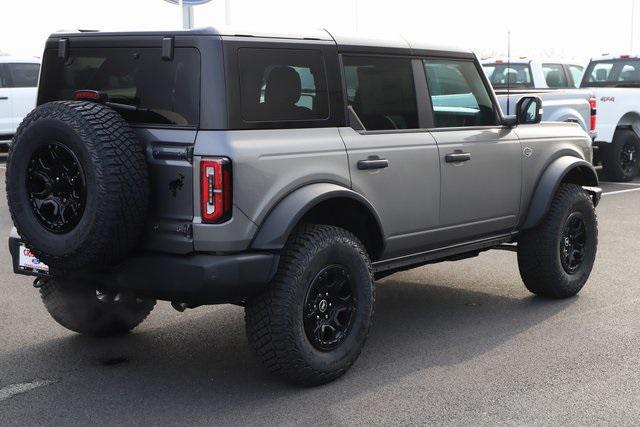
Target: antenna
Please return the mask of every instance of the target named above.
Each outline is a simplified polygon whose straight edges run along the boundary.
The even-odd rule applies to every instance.
[[[507,50],[507,105],[507,115],[510,115],[510,70],[511,48],[511,31],[508,31]]]

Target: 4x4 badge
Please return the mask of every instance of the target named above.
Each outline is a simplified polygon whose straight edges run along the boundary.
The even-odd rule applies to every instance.
[[[533,149],[531,147],[527,146],[526,145],[523,149],[523,153],[525,157],[531,157],[531,156],[533,153]]]

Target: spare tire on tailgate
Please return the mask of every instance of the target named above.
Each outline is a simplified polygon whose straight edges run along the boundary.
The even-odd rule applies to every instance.
[[[11,217],[22,239],[36,256],[55,270],[73,270],[104,267],[115,263],[123,258],[134,248],[144,228],[148,206],[149,192],[148,174],[144,148],[128,125],[118,113],[105,105],[81,101],[59,101],[41,105],[27,116],[18,129],[9,152],[6,175],[6,190]]]

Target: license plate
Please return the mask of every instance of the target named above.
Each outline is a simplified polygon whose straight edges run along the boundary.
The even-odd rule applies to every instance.
[[[19,244],[19,268],[24,271],[38,274],[43,275],[49,275],[49,267],[33,255],[31,251],[23,244]]]

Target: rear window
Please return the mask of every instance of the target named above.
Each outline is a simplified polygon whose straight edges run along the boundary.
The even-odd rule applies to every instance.
[[[200,56],[198,50],[193,48],[176,48],[174,54],[174,59],[170,61],[162,60],[161,48],[77,48],[71,50],[67,62],[59,59],[56,50],[49,50],[45,54],[39,100],[39,104],[51,101],[73,99],[75,91],[84,89],[100,91],[107,96],[109,104],[130,123],[181,126],[196,126],[199,121]]]
[[[631,86],[640,86],[640,59],[621,59],[619,60],[599,61],[590,63],[584,75],[583,82],[581,86],[586,87],[591,87],[614,86],[620,87]]]
[[[487,76],[493,87],[497,89],[510,87],[513,88],[533,88],[534,84],[532,79],[530,66],[527,64],[503,64],[498,63],[494,64],[484,64],[483,67]]]

